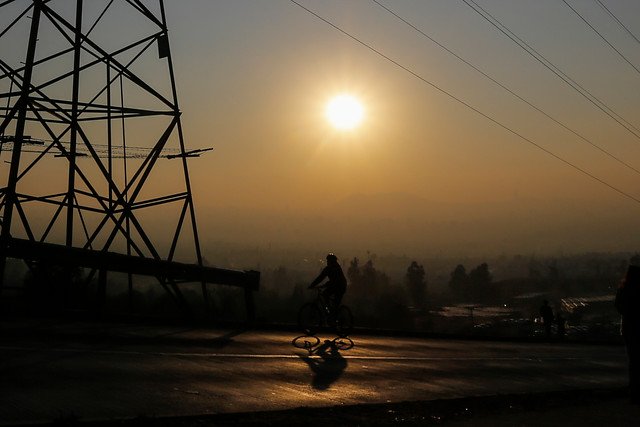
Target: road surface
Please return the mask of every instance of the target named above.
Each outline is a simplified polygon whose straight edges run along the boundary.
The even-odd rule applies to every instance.
[[[66,417],[76,417],[84,420],[193,415],[286,409],[306,406],[310,407],[426,400],[472,396],[578,389],[620,387],[626,383],[626,355],[623,347],[561,343],[529,343],[474,341],[353,335],[353,348],[341,350],[323,342],[335,337],[320,333],[321,342],[313,352],[292,346],[296,334],[291,332],[224,330],[46,321],[12,322],[0,321],[0,425],[48,421]]]

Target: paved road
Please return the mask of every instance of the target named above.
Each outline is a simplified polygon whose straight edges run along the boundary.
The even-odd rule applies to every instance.
[[[169,327],[42,322],[36,323],[1,322],[0,331],[0,424],[49,421],[62,417],[76,416],[84,420],[150,416],[187,415],[281,409],[305,406],[320,406],[424,400],[482,395],[589,388],[619,387],[625,385],[626,357],[622,347],[564,344],[520,343],[361,336],[354,335],[352,348],[341,350],[330,345],[312,352],[292,346],[292,332],[231,331]],[[326,334],[322,340],[334,338]]]

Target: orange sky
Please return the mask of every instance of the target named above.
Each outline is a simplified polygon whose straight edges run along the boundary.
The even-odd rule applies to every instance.
[[[191,12],[174,11],[174,42],[185,47],[177,54],[182,75],[191,77],[180,82],[186,121],[191,135],[211,141],[217,151],[192,165],[197,182],[206,182],[205,190],[198,190],[198,204],[207,217],[201,220],[211,239],[235,239],[224,224],[239,220],[256,234],[239,237],[244,243],[293,245],[297,239],[320,240],[329,247],[334,240],[353,248],[383,250],[440,252],[444,250],[492,253],[506,251],[634,250],[638,242],[627,229],[634,226],[639,206],[474,112],[287,1],[265,4],[209,5],[200,2],[198,15],[212,16],[209,25],[195,25],[180,33],[181,23]],[[605,156],[562,127],[509,94],[371,2],[322,2],[303,2],[308,7],[412,71],[545,148],[637,198],[639,176]],[[498,32],[462,2],[385,2],[388,6],[436,40],[546,112],[600,146],[637,167],[640,142]],[[625,63],[570,10],[556,2],[523,2],[485,1],[481,4],[557,65],[632,122],[637,117],[640,75]],[[361,98],[367,111],[366,120],[357,131],[344,135],[331,129],[321,113],[331,94],[347,91]],[[638,45],[594,4],[575,6],[638,65]],[[612,1],[609,9],[640,33],[638,4]],[[466,224],[451,230],[437,223],[451,217]],[[366,210],[351,202],[355,194],[369,198]],[[283,233],[293,217],[299,222],[294,233]],[[328,218],[329,225],[309,220],[316,217]],[[480,226],[476,212],[489,218]],[[387,216],[405,225],[388,223]],[[590,210],[594,218],[584,220]]]
[[[190,147],[215,147],[215,151],[189,162],[203,246],[232,241],[238,245],[292,247],[326,250],[396,252],[419,255],[445,253],[473,255],[512,252],[603,251],[636,250],[639,242],[635,229],[640,205],[575,169],[431,86],[427,81],[531,141],[633,197],[640,198],[639,176],[505,91],[371,1],[303,1],[299,2],[390,58],[385,59],[288,1],[166,2],[185,136]],[[479,69],[608,152],[640,169],[640,141],[524,52],[461,1],[383,1],[393,11]],[[481,0],[477,2],[571,77],[639,128],[640,73],[622,59],[572,11],[561,2]],[[636,67],[640,67],[639,44],[593,1],[570,3]],[[332,95],[348,91],[363,102],[366,117],[358,129],[345,133],[332,128],[324,116],[324,107]],[[640,35],[640,4],[632,0],[603,2],[636,36]],[[122,34],[133,24],[123,20]]]

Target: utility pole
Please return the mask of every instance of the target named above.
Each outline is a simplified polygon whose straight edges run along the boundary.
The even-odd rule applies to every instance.
[[[200,287],[206,307],[210,307],[206,283],[217,283],[244,287],[248,310],[259,281],[258,272],[242,272],[204,267],[188,162],[209,149],[188,149],[181,121],[176,81],[163,0],[156,3],[137,0],[88,1],[76,0],[73,8],[63,0],[17,0],[0,4],[0,40],[16,46],[22,43],[19,28],[30,27],[25,60],[3,55],[0,59],[0,100],[6,100],[6,107],[0,107],[0,134],[3,144],[13,143],[8,177],[0,190],[0,291],[5,282],[7,257],[24,259],[30,267],[55,260],[70,269],[81,267],[89,269],[87,282],[98,276],[98,300],[104,301],[107,284],[107,271],[127,272],[129,297],[132,302],[134,274],[152,275],[177,303],[186,308],[181,288],[192,282]],[[122,15],[139,20],[135,28],[123,28]],[[26,149],[26,140],[39,142],[39,149]],[[46,44],[41,54],[37,48],[44,40]]]

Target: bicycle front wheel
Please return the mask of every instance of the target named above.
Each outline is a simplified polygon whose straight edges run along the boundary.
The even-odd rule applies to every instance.
[[[341,305],[338,309],[335,324],[336,331],[339,337],[347,337],[351,332],[353,328],[353,318],[352,314],[350,310],[347,306]]]
[[[316,304],[312,303],[305,303],[301,308],[298,314],[298,327],[306,334],[312,336],[320,329],[322,322],[322,314]]]

